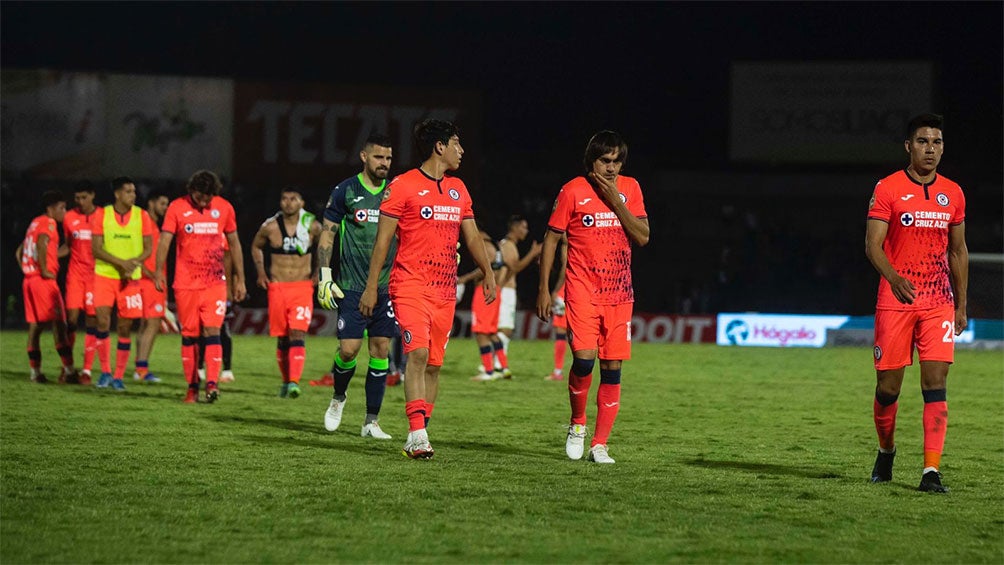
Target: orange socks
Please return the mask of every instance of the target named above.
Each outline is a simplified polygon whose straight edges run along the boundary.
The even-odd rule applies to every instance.
[[[598,389],[597,398],[597,412],[596,423],[591,445],[606,445],[611,431],[619,411],[620,403],[620,381],[621,373],[620,369],[600,369],[601,381]]]
[[[302,374],[305,361],[305,345],[303,340],[291,340],[289,343],[287,367],[288,367],[288,381],[295,383],[299,383]]]
[[[932,468],[936,470],[940,468],[940,461],[947,431],[948,413],[946,394],[946,389],[922,391],[925,402],[923,412],[924,444],[924,469]]]
[[[881,393],[876,390],[875,397],[873,404],[873,416],[878,437],[879,445],[880,449],[884,452],[890,452],[895,448],[894,437],[897,409],[898,411],[898,395],[892,396]]]
[[[114,374],[114,379],[122,379],[124,376],[131,348],[131,340],[127,338],[125,339],[120,338],[117,343],[116,358],[116,364]]]
[[[423,397],[406,402],[406,413],[409,423],[409,432],[420,430],[425,428],[425,421],[427,416],[426,409],[427,404]]]
[[[102,374],[103,373],[111,374],[109,332],[96,332],[96,342],[95,344]]]
[[[199,379],[197,369],[199,362],[198,348],[199,337],[190,337],[182,336],[182,343],[181,352],[183,371],[187,382],[191,385],[199,386]]]

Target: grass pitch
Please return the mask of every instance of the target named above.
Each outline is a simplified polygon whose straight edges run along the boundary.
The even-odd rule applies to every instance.
[[[568,415],[566,384],[541,380],[551,367],[551,344],[514,341],[510,355],[516,380],[474,384],[477,349],[471,340],[452,340],[429,436],[437,453],[432,461],[410,461],[399,453],[407,432],[401,387],[388,388],[380,423],[395,439],[383,442],[358,436],[365,409],[363,358],[353,381],[341,430],[328,434],[322,425],[331,390],[307,387],[299,400],[278,399],[273,339],[242,336],[235,337],[235,383],[224,386],[218,404],[184,405],[177,336],[160,336],[150,364],[166,382],[155,386],[128,382],[126,393],[67,385],[34,385],[27,380],[23,332],[0,333],[0,563],[100,562],[738,562],[1002,562],[1004,558],[1004,360],[1000,352],[959,351],[949,382],[950,423],[942,470],[950,495],[917,493],[922,461],[921,399],[917,367],[909,369],[899,412],[895,480],[887,485],[868,484],[876,443],[871,414],[874,378],[868,349],[777,350],[688,345],[635,345],[633,359],[625,365],[621,412],[609,443],[615,466],[568,461],[563,448]],[[332,338],[309,338],[306,380],[325,373],[338,342]],[[59,374],[50,337],[43,337],[44,370],[51,378]],[[594,414],[596,376],[590,402],[590,425]]]

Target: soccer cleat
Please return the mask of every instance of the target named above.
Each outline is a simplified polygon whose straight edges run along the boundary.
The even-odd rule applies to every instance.
[[[79,373],[78,374],[78,380],[77,384],[82,385],[88,386],[92,384],[91,375],[89,371],[84,371]]]
[[[320,379],[314,380],[310,380],[309,383],[310,386],[333,386],[334,382],[333,373],[327,373]]]
[[[386,386],[398,386],[402,382],[401,373],[400,371],[396,371],[389,373],[386,379]]]
[[[113,379],[112,374],[108,373],[102,373],[99,378],[98,382],[96,386],[99,388],[106,388],[110,386]]]
[[[235,381],[235,376],[231,370],[222,370],[220,377],[220,382],[231,383]]]
[[[148,373],[144,378],[143,376],[142,382],[147,383],[160,383],[161,379],[152,373]]]
[[[38,373],[30,376],[30,381],[39,384],[47,384],[48,380],[44,374]]]
[[[332,432],[337,430],[340,424],[345,403],[345,401],[339,401],[333,398],[332,399],[324,417],[325,430]]]
[[[890,453],[886,453],[879,451],[872,471],[871,480],[872,483],[879,483],[892,481],[893,477],[892,470],[895,455],[895,451]]]
[[[604,464],[612,464],[616,461],[610,457],[607,451],[607,447],[602,444],[598,444],[591,447],[589,452],[588,461]]]
[[[126,388],[122,379],[113,379],[110,386],[113,390],[120,391],[125,391]]]
[[[207,403],[212,403],[216,401],[219,397],[219,392],[218,387],[216,383],[212,381],[207,382],[205,395]]]
[[[404,446],[402,452],[404,455],[412,459],[431,459],[434,454],[434,450],[429,442],[427,433],[424,429],[409,434],[409,439]]]
[[[941,476],[940,472],[931,470],[923,474],[918,490],[923,492],[942,493],[947,493],[951,490],[941,483]]]
[[[185,403],[197,403],[198,399],[198,390],[191,387],[187,389],[186,396],[184,400]]]
[[[579,424],[574,424],[569,426],[566,442],[566,453],[569,458],[573,460],[578,460],[582,458],[584,447],[584,441],[586,434],[586,426]]]
[[[492,374],[482,372],[470,378],[472,381],[481,382],[486,382],[495,380],[501,377],[501,373],[490,373]]]
[[[544,377],[544,380],[551,381],[563,381],[563,375],[561,371],[554,370],[550,375]]]
[[[79,373],[74,369],[69,369],[64,368],[61,372],[58,382],[61,384],[80,384]]]
[[[384,432],[376,421],[363,425],[361,431],[361,437],[372,437],[376,439],[392,439],[392,436]]]
[[[299,386],[296,382],[289,382],[287,388],[287,396],[292,399],[295,399],[299,397],[301,393]]]
[[[278,396],[281,398],[286,398],[288,394],[288,389],[289,383],[283,383],[280,388],[280,390]]]
[[[510,380],[513,378],[513,374],[509,368],[505,368],[501,370],[501,376],[503,379]],[[499,371],[494,372],[497,374],[498,372]]]

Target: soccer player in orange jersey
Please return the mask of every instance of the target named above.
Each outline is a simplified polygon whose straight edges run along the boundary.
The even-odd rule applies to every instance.
[[[91,369],[96,352],[96,313],[93,300],[94,268],[94,259],[91,247],[91,221],[96,210],[94,202],[95,192],[93,184],[88,181],[81,181],[74,187],[74,199],[76,207],[67,211],[62,222],[65,242],[69,249],[69,263],[67,271],[65,293],[68,328],[68,337],[71,347],[74,346],[81,310],[85,317],[85,332],[83,362],[80,378],[81,384],[91,384]]]
[[[45,325],[52,323],[56,349],[63,363],[60,382],[79,383],[77,373],[73,366],[73,352],[68,340],[65,307],[56,279],[59,267],[58,258],[59,239],[57,224],[63,220],[66,212],[64,195],[56,191],[48,191],[42,194],[42,202],[45,212],[30,223],[23,241],[16,250],[16,257],[24,274],[23,287],[23,297],[25,308],[25,318],[28,325],[27,353],[29,360],[31,381],[42,384],[49,382],[41,371],[40,336]]]
[[[115,199],[114,204],[97,209],[92,225],[92,249],[95,260],[94,299],[97,317],[97,347],[101,373],[97,386],[103,388],[111,386],[115,390],[125,390],[123,379],[131,347],[130,333],[133,321],[142,317],[143,307],[140,285],[141,265],[153,253],[152,238],[156,226],[145,210],[135,206],[136,190],[134,182],[129,177],[117,177],[111,183]],[[111,312],[113,305],[117,310],[117,352],[114,376],[111,371],[109,334],[111,322]]]
[[[473,213],[471,199],[464,182],[446,173],[459,169],[463,153],[457,128],[450,122],[427,118],[415,126],[414,133],[415,145],[424,160],[420,167],[397,176],[387,188],[381,205],[377,234],[365,289],[359,299],[359,309],[363,316],[372,316],[377,300],[379,277],[395,232],[398,239],[398,250],[390,273],[389,290],[393,308],[402,332],[405,353],[409,355],[404,383],[407,415],[410,433],[402,451],[410,458],[431,458],[433,454],[426,427],[438,393],[440,372],[452,324],[456,301],[457,269],[456,251],[461,232],[468,249],[484,277],[483,286],[486,303],[496,299],[496,284],[490,261],[485,251]]]
[[[257,272],[257,286],[268,292],[269,319],[270,335],[277,338],[276,356],[282,379],[279,397],[298,398],[300,394],[299,383],[305,361],[305,338],[312,318],[314,285],[317,266],[315,248],[321,233],[321,225],[314,216],[303,209],[304,201],[298,188],[286,187],[280,193],[280,212],[268,218],[260,227],[253,239],[251,253]],[[267,246],[270,250],[270,267],[266,272],[264,251]]]
[[[509,370],[507,357],[498,335],[501,299],[485,304],[482,286],[475,286],[471,306],[471,331],[478,347],[481,360],[481,371],[470,380],[485,382],[503,378]],[[502,253],[487,233],[483,231],[478,233],[482,238],[486,253],[492,260],[492,268],[495,273],[496,281],[500,280],[500,272],[504,265]],[[479,268],[458,277],[458,295],[462,295],[462,290],[466,284],[480,282],[482,275]],[[499,370],[492,371],[497,360]]]
[[[165,214],[160,241],[157,252],[156,273],[157,289],[164,289],[166,282],[165,268],[171,245],[176,240],[176,263],[173,284],[182,336],[182,366],[188,385],[185,403],[197,402],[200,379],[197,371],[199,336],[206,338],[206,401],[212,403],[218,399],[222,354],[220,331],[226,313],[227,283],[225,272],[224,239],[229,245],[232,253],[233,299],[241,302],[246,296],[242,249],[238,236],[234,210],[231,204],[219,195],[222,184],[215,173],[201,169],[190,177],[186,185],[188,194],[171,202]]]
[[[876,186],[869,205],[865,247],[866,255],[880,275],[875,321],[874,364],[877,376],[873,413],[879,442],[879,450],[870,481],[875,483],[891,481],[896,446],[894,436],[897,407],[906,366],[912,364],[914,347],[919,352],[921,389],[923,398],[924,464],[919,490],[940,493],[949,492],[941,482],[940,463],[948,421],[946,386],[949,367],[954,359],[954,336],[961,334],[967,325],[968,250],[965,241],[965,197],[959,185],[936,172],[944,150],[941,115],[921,114],[908,122],[904,146],[909,159],[909,166],[881,180]]]
[[[159,378],[149,371],[149,357],[155,338],[160,333],[162,319],[165,315],[167,304],[167,290],[158,290],[155,283],[156,253],[154,252],[141,264],[142,276],[139,282],[143,306],[142,320],[139,331],[135,364],[134,380],[150,383],[160,382]],[[153,230],[152,241],[153,249],[156,250],[159,244],[160,227],[170,201],[166,194],[159,192],[151,192],[147,198],[147,213],[158,229]]]
[[[583,456],[586,429],[586,405],[595,359],[599,355],[601,381],[597,395],[597,417],[588,460],[600,463],[614,463],[607,450],[607,441],[619,409],[622,362],[630,358],[631,346],[630,324],[634,299],[631,275],[631,244],[646,245],[649,240],[649,226],[640,187],[635,179],[620,174],[627,157],[628,147],[619,134],[611,131],[601,131],[592,137],[586,147],[584,161],[586,175],[573,179],[563,186],[557,197],[549,222],[541,257],[537,307],[538,318],[545,321],[552,315],[553,301],[549,280],[557,246],[563,235],[567,236],[568,246],[565,292],[567,323],[571,336],[573,359],[568,385],[571,408],[571,420],[566,440],[566,455],[575,461]]]

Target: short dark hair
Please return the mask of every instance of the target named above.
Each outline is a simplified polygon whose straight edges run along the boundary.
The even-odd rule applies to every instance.
[[[628,152],[628,146],[621,136],[616,132],[609,130],[603,130],[593,135],[590,139],[585,150],[583,163],[587,174],[592,170],[593,163],[599,158],[615,150],[618,151],[617,163],[626,163]]]
[[[66,202],[67,200],[65,196],[61,191],[53,190],[44,191],[41,197],[43,208],[46,209],[61,202]]]
[[[372,132],[367,138],[364,144],[364,148],[371,145],[392,148],[392,141],[389,136],[378,132]]]
[[[906,140],[912,139],[917,130],[924,127],[929,127],[943,130],[943,116],[931,113],[925,113],[912,117],[906,126]]]
[[[155,190],[150,192],[146,199],[147,203],[157,200],[161,198],[168,198],[170,201],[170,198],[166,192],[159,190]]]
[[[524,216],[516,214],[509,217],[506,224],[507,230],[512,230],[513,226],[521,222],[526,221],[526,219]]]
[[[284,193],[295,193],[299,195],[302,200],[303,196],[303,192],[299,186],[293,185],[285,185],[280,192],[280,195]]]
[[[88,180],[82,180],[77,182],[74,186],[74,193],[86,192],[92,194],[96,192],[94,184]]]
[[[186,190],[190,193],[197,192],[213,196],[217,196],[222,188],[222,184],[218,176],[210,170],[199,170],[192,174],[186,184]]]
[[[443,120],[433,119],[429,118],[417,123],[413,132],[414,141],[422,160],[428,159],[432,154],[437,142],[448,144],[450,139],[454,136],[459,136],[459,130],[453,123]]]
[[[133,180],[129,177],[125,176],[121,176],[113,179],[110,184],[113,191],[117,191],[121,188],[126,184],[135,184]]]

